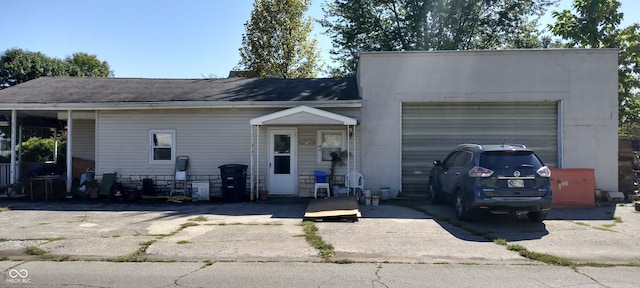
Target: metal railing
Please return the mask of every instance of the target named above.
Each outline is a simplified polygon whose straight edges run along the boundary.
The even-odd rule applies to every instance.
[[[10,170],[11,164],[9,163],[0,163],[0,187],[5,187],[9,185],[11,181],[10,180]],[[20,171],[20,165],[16,164],[17,171]]]
[[[9,185],[10,179],[10,163],[0,163],[0,187],[4,187]]]

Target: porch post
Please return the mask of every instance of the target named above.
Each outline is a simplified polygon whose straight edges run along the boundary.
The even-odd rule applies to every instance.
[[[71,193],[73,175],[72,174],[72,141],[72,110],[67,110],[67,136],[66,159],[66,165],[67,169],[66,174],[67,174],[66,181],[66,189],[67,193]]]
[[[257,189],[256,193],[258,193],[260,192],[259,183],[259,157],[260,153],[259,155],[260,148],[259,150],[260,144],[260,129],[259,131],[260,126],[258,125],[256,125],[256,137],[257,141],[256,148],[256,185]]]
[[[346,167],[347,165],[347,175],[351,172],[350,167],[351,160],[351,156],[350,154],[354,152],[351,149],[351,142],[350,125],[346,125],[347,144],[347,162]]]
[[[253,127],[254,126],[250,125],[250,200],[253,201],[254,199],[254,176],[253,172],[254,160],[254,132]]]
[[[11,114],[11,151],[10,156],[11,154],[10,169],[10,184],[15,184],[17,181],[16,157],[16,153],[17,131],[17,111],[12,109]]]
[[[356,143],[357,145],[356,136],[356,125],[353,125],[353,148],[354,152],[353,167],[354,171],[357,171],[356,164],[357,166],[357,152]]]

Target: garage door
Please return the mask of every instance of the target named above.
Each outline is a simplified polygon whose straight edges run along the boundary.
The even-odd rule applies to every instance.
[[[535,151],[546,165],[552,167],[557,167],[558,149],[558,139],[557,102],[526,102],[508,103],[466,102],[464,103],[403,103],[402,132],[402,193],[414,194],[425,193],[428,180],[428,176],[433,165],[433,160],[442,160],[452,148],[462,143],[491,144],[512,143],[523,144]]]

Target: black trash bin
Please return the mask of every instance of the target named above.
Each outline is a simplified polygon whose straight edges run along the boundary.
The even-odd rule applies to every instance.
[[[218,167],[221,172],[223,201],[228,202],[239,202],[244,201],[246,189],[246,185],[247,171],[248,166],[241,164],[226,164]]]

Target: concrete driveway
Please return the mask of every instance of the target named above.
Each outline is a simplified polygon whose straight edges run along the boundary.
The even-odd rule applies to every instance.
[[[305,239],[301,222],[309,199],[270,199],[265,202],[220,203],[214,202],[190,202],[186,203],[156,202],[121,203],[115,202],[0,202],[0,207],[9,207],[8,211],[0,212],[0,259],[8,260],[23,259],[84,259],[118,261],[149,260],[180,261],[323,261],[316,250]],[[416,200],[412,202],[418,210],[382,201],[380,206],[361,206],[362,217],[356,222],[316,222],[317,232],[324,242],[333,246],[334,255],[331,260],[346,260],[360,262],[434,263],[514,263],[533,264],[538,263],[489,240],[493,237],[504,239],[510,244],[521,245],[530,251],[554,255],[571,261],[619,264],[639,263],[640,253],[635,247],[639,240],[640,214],[629,204],[622,206],[608,204],[586,209],[554,209],[543,224],[531,223],[524,219],[504,216],[492,217],[480,223],[457,223],[451,206],[433,206]],[[35,246],[45,255],[32,255]]]

